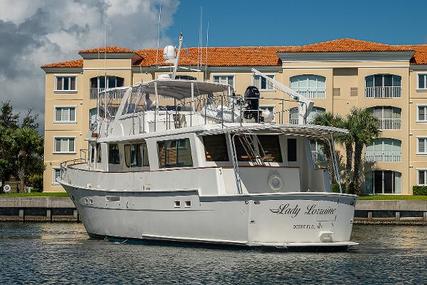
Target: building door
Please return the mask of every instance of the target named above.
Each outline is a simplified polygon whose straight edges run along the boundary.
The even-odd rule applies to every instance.
[[[396,194],[401,192],[401,173],[394,171],[384,170],[384,171],[381,170],[377,171],[373,171],[372,180],[372,192],[376,194]]]

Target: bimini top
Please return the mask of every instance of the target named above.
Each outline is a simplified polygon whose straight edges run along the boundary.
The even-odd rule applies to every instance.
[[[134,87],[139,87],[143,89],[142,92],[151,94],[155,94],[157,84],[157,93],[162,96],[176,98],[174,99],[180,100],[186,98],[191,98],[192,94],[191,90],[194,90],[194,97],[201,95],[205,95],[212,94],[218,92],[232,92],[232,86],[220,83],[189,80],[159,79],[140,84]]]

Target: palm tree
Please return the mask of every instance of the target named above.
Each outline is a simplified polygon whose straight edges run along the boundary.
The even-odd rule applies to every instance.
[[[354,161],[353,174],[349,185],[349,189],[350,193],[354,193],[359,194],[361,193],[362,170],[363,162],[362,156],[363,154],[363,150],[365,146],[372,143],[374,139],[378,137],[380,131],[378,128],[378,119],[374,117],[371,111],[367,109],[360,109],[354,108],[351,112],[348,117],[348,128],[354,140]]]
[[[346,160],[344,180],[347,192],[361,194],[362,169],[363,161],[362,156],[364,147],[372,142],[379,135],[378,121],[368,109],[360,109],[354,108],[344,119],[338,115],[333,114],[328,112],[320,114],[314,119],[314,124],[343,128],[350,130],[347,134],[337,136],[337,142],[343,144],[346,152]]]

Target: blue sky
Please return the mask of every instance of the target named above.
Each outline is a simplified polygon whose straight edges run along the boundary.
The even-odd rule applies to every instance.
[[[346,37],[396,44],[427,43],[427,0],[387,1],[377,0],[359,0],[355,1],[333,0],[313,1],[309,0],[297,1],[278,0],[248,1],[215,0],[211,1],[195,0],[182,0],[174,16],[174,23],[166,32],[170,38],[176,38],[181,30],[184,34],[185,46],[197,46],[200,23],[200,7],[203,7],[203,33],[206,34],[206,26],[209,21],[209,46],[262,45],[295,45]]]

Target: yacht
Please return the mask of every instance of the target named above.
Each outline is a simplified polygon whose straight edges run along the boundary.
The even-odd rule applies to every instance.
[[[130,239],[286,248],[299,247],[313,247],[346,248],[358,244],[350,241],[356,196],[331,191],[332,174],[335,181],[340,182],[339,172],[334,150],[334,136],[344,134],[348,130],[307,124],[305,118],[314,103],[279,82],[255,70],[255,74],[262,77],[299,104],[299,124],[278,123],[271,112],[259,108],[259,91],[251,85],[243,96],[235,94],[231,85],[212,82],[176,78],[176,63],[173,74],[147,82],[142,82],[132,86],[105,90],[98,95],[98,116],[92,119],[91,129],[88,135],[88,156],[61,163],[61,174],[58,181],[66,190],[77,208],[81,219],[89,235],[96,238],[108,237]],[[313,141],[321,143],[325,152],[323,165],[316,162],[311,147]]]

